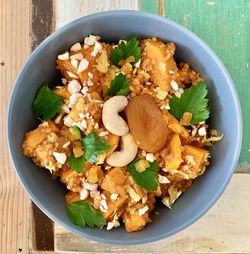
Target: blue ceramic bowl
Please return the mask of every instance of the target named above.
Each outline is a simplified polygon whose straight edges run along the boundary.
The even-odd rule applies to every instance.
[[[230,179],[236,166],[242,142],[242,122],[240,105],[236,91],[230,76],[224,66],[212,50],[200,39],[194,34],[185,28],[167,19],[142,12],[130,11],[111,11],[85,16],[66,25],[47,38],[31,55],[21,71],[16,81],[10,101],[8,110],[7,131],[9,151],[17,174],[25,190],[38,207],[54,221],[75,234],[89,239],[106,243],[126,245],[147,243],[168,237],[186,228],[204,215],[222,194]],[[86,228],[82,229],[72,224],[66,213],[64,197],[66,190],[63,185],[51,179],[49,173],[35,166],[32,161],[22,155],[21,149],[24,133],[38,125],[30,106],[38,88],[44,83],[54,85],[58,77],[55,68],[55,60],[57,55],[67,49],[75,42],[80,41],[89,34],[100,35],[104,41],[116,41],[120,39],[125,39],[133,35],[140,37],[158,37],[166,41],[174,41],[177,46],[176,59],[187,61],[194,69],[202,74],[206,81],[209,90],[208,94],[211,110],[210,122],[212,127],[225,134],[223,140],[211,149],[212,158],[211,163],[205,174],[195,181],[193,185],[175,204],[173,209],[169,210],[160,204],[156,207],[161,215],[152,219],[152,223],[148,224],[142,231],[134,233],[127,233],[123,227],[109,231],[96,228]]]

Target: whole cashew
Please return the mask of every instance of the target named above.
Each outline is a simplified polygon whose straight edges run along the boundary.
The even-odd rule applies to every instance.
[[[122,136],[126,135],[129,131],[128,125],[118,113],[124,110],[128,103],[127,97],[123,96],[113,96],[113,97],[106,101],[103,106],[102,116],[102,120],[105,127],[109,132],[118,136]]]
[[[126,135],[121,137],[121,147],[120,151],[116,151],[107,157],[106,161],[110,166],[117,167],[122,167],[128,165],[136,156],[138,148],[133,136],[131,136],[133,135],[129,133]]]

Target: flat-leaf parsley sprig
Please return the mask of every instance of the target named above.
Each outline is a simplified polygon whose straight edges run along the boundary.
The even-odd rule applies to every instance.
[[[112,64],[118,67],[119,67],[119,64],[120,60],[125,60],[131,56],[133,56],[135,60],[134,63],[134,64],[138,62],[141,57],[141,50],[139,46],[139,41],[136,39],[138,38],[134,36],[131,38],[126,42],[122,41],[118,46],[111,51],[111,54],[110,59]]]
[[[67,162],[68,165],[74,170],[78,173],[81,173],[85,166],[86,160],[90,163],[92,163],[96,162],[97,156],[98,155],[103,154],[106,150],[110,149],[110,145],[109,144],[106,140],[99,138],[98,137],[98,133],[96,132],[91,132],[89,135],[84,138],[81,137],[80,139],[83,146],[84,154],[81,156],[77,158],[75,157],[73,151],[71,154]]]
[[[62,98],[59,96],[52,90],[47,86],[49,85],[43,85],[38,91],[32,104],[32,108],[35,115],[45,121],[47,121],[53,117],[56,113],[60,112],[62,104]]]
[[[191,118],[190,124],[197,124],[201,122],[206,120],[209,116],[209,112],[207,109],[208,101],[209,100],[205,98],[207,94],[206,84],[202,82],[195,85],[193,85],[189,88],[184,90],[180,98],[176,97],[177,96],[172,97],[169,104],[170,104],[170,113],[174,116],[180,121],[185,113],[187,112],[192,113],[192,120]]]

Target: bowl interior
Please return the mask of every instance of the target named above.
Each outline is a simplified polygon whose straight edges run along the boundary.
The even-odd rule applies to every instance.
[[[47,215],[58,223],[81,236],[108,243],[119,244],[129,244],[146,243],[169,236],[183,229],[195,221],[209,209],[222,193],[232,174],[238,158],[241,142],[241,115],[238,100],[230,78],[223,66],[211,50],[199,39],[189,31],[173,22],[159,17],[144,13],[129,11],[120,11],[118,12],[109,12],[91,15],[77,20],[62,28],[47,39],[35,50],[18,77],[9,106],[8,119],[8,137],[10,153],[18,175],[24,187],[34,201]],[[174,41],[177,47],[176,59],[187,61],[195,70],[200,72],[204,77],[208,86],[211,112],[211,126],[224,134],[224,139],[211,149],[212,158],[211,163],[204,175],[195,181],[192,187],[175,204],[173,209],[169,210],[159,204],[156,209],[161,215],[153,220],[143,231],[134,233],[126,233],[123,227],[110,231],[86,228],[82,229],[72,224],[67,215],[65,207],[64,196],[66,191],[63,185],[52,180],[48,172],[35,166],[32,161],[22,156],[21,149],[24,133],[37,125],[37,121],[34,117],[31,108],[31,103],[38,88],[44,83],[55,85],[58,79],[58,74],[55,68],[55,61],[57,54],[68,48],[75,42],[80,41],[89,34],[96,34],[101,36],[104,41],[116,41],[120,39],[126,39],[134,34],[140,37],[159,37],[166,41]]]

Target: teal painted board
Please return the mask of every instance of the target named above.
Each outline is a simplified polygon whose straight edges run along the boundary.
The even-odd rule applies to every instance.
[[[141,0],[140,3],[140,10],[152,13],[153,14],[158,14],[159,1],[157,0]]]
[[[250,93],[250,0],[188,0],[178,0],[174,1],[170,0],[155,1],[141,0],[141,9],[153,13],[158,13],[157,4],[163,7],[163,16],[164,16],[181,24],[195,33],[207,43],[217,54],[224,63],[232,76],[240,98],[243,114],[244,129],[243,140],[243,144],[240,157],[238,171],[250,171],[250,99],[249,101]]]

